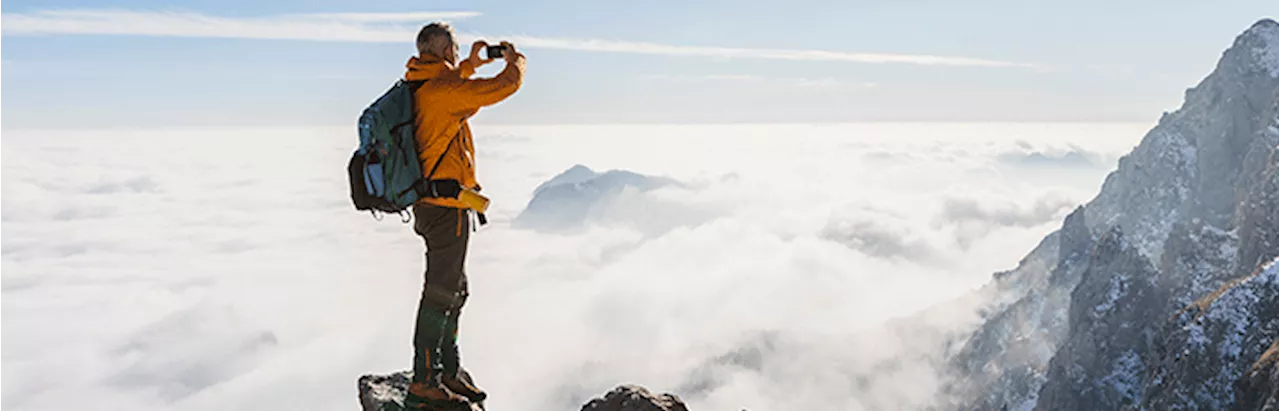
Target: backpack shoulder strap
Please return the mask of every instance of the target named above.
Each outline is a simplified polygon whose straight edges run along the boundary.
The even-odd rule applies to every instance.
[[[436,171],[440,165],[443,159],[448,153],[452,146],[455,140],[457,140],[457,136],[455,133],[455,136],[451,137],[445,149],[437,159],[431,170],[426,175],[424,179],[429,181]]]
[[[431,170],[421,179],[400,193],[401,196],[412,190],[421,193],[425,191],[432,178],[454,143],[462,132],[461,127],[458,132],[453,135],[450,139],[444,150],[437,159]],[[415,81],[401,80],[410,86],[411,92],[411,96],[416,96],[416,92],[427,80],[419,80]],[[415,97],[414,111],[417,110]]]

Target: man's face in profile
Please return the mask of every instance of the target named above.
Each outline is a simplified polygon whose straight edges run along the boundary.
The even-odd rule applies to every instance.
[[[443,58],[450,63],[455,65],[458,63],[458,59],[459,47],[456,40],[451,41],[451,45],[445,49]]]

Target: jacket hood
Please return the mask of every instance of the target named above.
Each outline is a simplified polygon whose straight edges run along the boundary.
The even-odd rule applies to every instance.
[[[445,73],[454,71],[453,65],[443,60],[433,57],[421,58],[412,55],[406,64],[406,70],[405,79],[410,81],[425,80],[439,77]]]

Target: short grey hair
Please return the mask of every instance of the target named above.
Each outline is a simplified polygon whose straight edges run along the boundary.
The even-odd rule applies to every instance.
[[[453,28],[447,23],[443,22],[435,22],[426,25],[419,31],[416,41],[417,50],[422,55],[433,55],[439,57],[445,57],[445,50],[454,47],[456,44]]]

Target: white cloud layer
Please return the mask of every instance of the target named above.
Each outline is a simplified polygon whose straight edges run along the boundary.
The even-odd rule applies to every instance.
[[[477,16],[477,12],[336,13],[312,14],[291,14],[256,17],[223,17],[191,12],[99,9],[67,9],[1,14],[3,35],[99,34],[328,41],[381,42],[408,42],[418,30],[413,24],[439,19],[459,19]],[[702,57],[811,61],[838,61],[859,63],[1032,68],[1034,64],[957,56],[849,52],[801,49],[772,49],[678,45],[606,39],[547,37],[532,35],[502,36],[526,48]],[[471,34],[461,36],[466,43],[485,36]]]
[[[698,410],[767,409],[843,410],[919,408],[938,388],[936,346],[947,331],[972,325],[973,313],[960,309],[925,315],[929,323],[906,331],[884,325],[984,284],[991,273],[1012,266],[1054,226],[1058,200],[1079,203],[1091,196],[1106,170],[1075,168],[1071,177],[1005,172],[999,157],[1025,140],[1048,145],[1070,142],[1095,153],[1117,153],[1137,141],[1146,125],[895,125],[495,127],[479,123],[476,142],[482,182],[495,201],[490,225],[474,235],[468,265],[473,295],[464,311],[461,338],[464,362],[491,393],[493,409],[569,410],[623,382],[681,394]],[[354,130],[345,128],[13,132],[4,137],[2,216],[4,410],[60,410],[74,397],[129,410],[349,410],[356,407],[354,380],[362,373],[388,372],[408,367],[413,313],[421,282],[422,244],[409,227],[389,219],[378,223],[349,207],[344,169],[355,141]],[[540,183],[577,163],[671,178],[682,183],[647,191],[627,191],[585,206],[581,230],[546,232],[511,225]],[[981,223],[982,232],[962,228]]]

